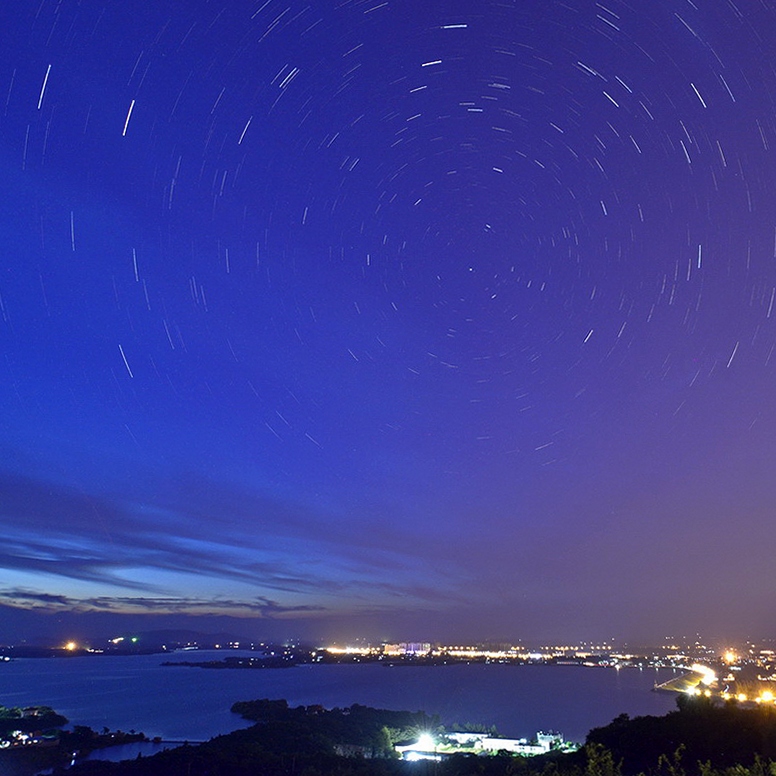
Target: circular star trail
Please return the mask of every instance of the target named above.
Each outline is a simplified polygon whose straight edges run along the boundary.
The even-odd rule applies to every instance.
[[[8,540],[0,554],[9,623],[24,611],[98,618],[233,616],[274,632],[448,638],[756,631],[773,612],[771,554],[762,540],[773,502],[774,364],[776,309],[776,140],[775,5],[771,2],[663,0],[645,6],[619,2],[350,0],[334,3],[271,0],[113,5],[93,0],[41,0],[0,11],[0,166],[5,184],[0,209],[0,395],[3,411],[0,514]]]

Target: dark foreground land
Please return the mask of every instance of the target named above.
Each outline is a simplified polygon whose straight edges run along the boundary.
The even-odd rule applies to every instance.
[[[378,710],[356,705],[343,709],[326,710],[319,706],[289,708],[285,701],[262,700],[237,703],[232,709],[256,724],[196,746],[184,746],[149,757],[118,763],[88,760],[68,769],[56,766],[53,773],[74,776],[638,776],[776,776],[776,708],[742,708],[733,704],[717,705],[703,699],[680,699],[677,710],[661,717],[619,717],[605,727],[591,730],[584,748],[573,754],[554,753],[532,758],[503,754],[494,756],[454,755],[437,762],[402,762],[394,756],[393,743],[414,738],[422,731],[439,731],[439,721],[424,714]],[[10,776],[25,776],[37,771],[22,768],[23,762],[7,759],[15,752],[0,752],[0,773]]]
[[[147,740],[143,733],[115,731],[104,728],[101,734],[88,727],[76,725],[72,730],[61,730],[69,721],[51,708],[45,706],[22,708],[0,706],[0,776],[26,776],[63,766],[71,761],[74,751],[82,755],[113,746]]]

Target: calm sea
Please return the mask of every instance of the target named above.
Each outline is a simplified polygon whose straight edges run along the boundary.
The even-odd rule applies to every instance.
[[[467,665],[388,668],[378,665],[308,665],[276,670],[219,670],[160,666],[164,660],[202,660],[223,657],[223,653],[198,652],[175,656],[87,657],[18,660],[0,664],[0,706],[50,705],[76,725],[138,731],[169,740],[200,741],[246,724],[229,710],[233,701],[260,698],[286,698],[291,705],[321,704],[327,707],[344,707],[356,703],[375,707],[426,712],[439,715],[445,724],[472,722],[496,725],[502,736],[531,737],[538,730],[557,730],[570,740],[583,741],[588,729],[608,723],[618,714],[663,714],[675,707],[673,696],[651,692],[652,685],[674,675],[670,670],[589,668],[574,666]]]

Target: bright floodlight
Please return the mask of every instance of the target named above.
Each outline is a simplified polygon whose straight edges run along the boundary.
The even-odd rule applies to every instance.
[[[430,733],[424,733],[419,736],[417,743],[417,749],[424,751],[435,751],[435,743],[434,739]]]

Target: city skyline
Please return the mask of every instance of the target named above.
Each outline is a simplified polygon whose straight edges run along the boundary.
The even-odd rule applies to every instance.
[[[246,632],[250,637],[404,640],[655,638],[665,633],[709,633],[724,639],[760,633],[776,612],[772,583],[776,563],[767,538],[776,497],[776,358],[776,4],[769,2],[661,0],[644,7],[621,2],[383,0],[149,3],[133,9],[92,0],[23,1],[0,11],[0,167],[5,185],[0,207],[0,522],[0,637],[167,627]]]

